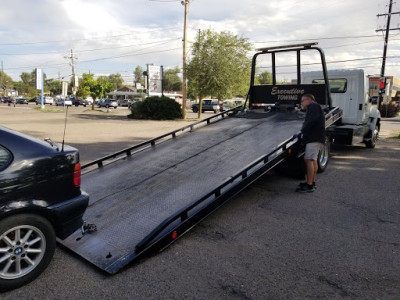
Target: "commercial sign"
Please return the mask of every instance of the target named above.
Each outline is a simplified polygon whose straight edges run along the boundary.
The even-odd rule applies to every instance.
[[[68,82],[64,82],[66,81],[62,82],[62,96],[65,97],[67,96],[68,90]]]
[[[35,71],[35,79],[36,77],[35,85],[36,89],[41,90],[42,88],[42,84],[43,80],[42,79],[42,69],[40,69],[36,68]]]
[[[162,92],[162,67],[158,66],[148,65],[149,91],[149,95],[154,94],[161,94]]]

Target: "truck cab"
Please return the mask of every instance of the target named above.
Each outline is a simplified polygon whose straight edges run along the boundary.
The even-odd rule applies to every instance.
[[[332,70],[328,71],[329,85],[332,102],[332,106],[342,108],[343,115],[340,123],[328,129],[327,133],[336,144],[353,145],[353,144],[364,143],[369,147],[373,148],[378,137],[380,126],[380,114],[378,110],[372,106],[372,101],[369,95],[369,84],[368,77],[364,74],[364,70],[360,69],[353,69],[349,70]],[[306,84],[323,84],[325,81],[321,72],[302,72],[302,82]]]

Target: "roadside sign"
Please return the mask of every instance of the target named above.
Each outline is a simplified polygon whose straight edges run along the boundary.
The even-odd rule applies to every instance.
[[[41,90],[42,88],[42,69],[36,68],[35,71],[35,86],[37,90]]]
[[[162,68],[159,66],[148,65],[149,86],[149,95],[154,94],[161,94],[162,92]]]
[[[67,96],[68,92],[68,82],[64,82],[66,81],[62,82],[62,96],[65,97]]]

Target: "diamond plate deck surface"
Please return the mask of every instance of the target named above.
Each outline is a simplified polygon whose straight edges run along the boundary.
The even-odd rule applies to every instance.
[[[239,171],[248,164],[263,155],[269,153],[279,144],[300,130],[303,121],[301,113],[270,113],[262,117],[249,114],[247,118],[228,118],[174,138],[122,160],[117,161],[99,169],[95,169],[84,175],[82,181],[82,189],[90,194],[90,204],[84,216],[85,222],[97,224],[97,232],[83,236],[78,231],[61,243],[97,266],[112,273],[131,260],[136,245],[160,223],[180,209],[195,201],[218,186],[227,178]]]

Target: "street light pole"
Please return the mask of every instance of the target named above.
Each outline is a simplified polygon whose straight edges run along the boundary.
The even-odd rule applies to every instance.
[[[186,57],[187,47],[186,49],[187,41],[187,26],[188,8],[189,0],[184,0],[180,3],[185,6],[184,15],[184,23],[183,44],[183,60],[182,81],[182,115],[183,119],[186,119],[186,109],[187,91],[186,76],[187,78],[186,69]]]

